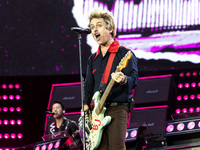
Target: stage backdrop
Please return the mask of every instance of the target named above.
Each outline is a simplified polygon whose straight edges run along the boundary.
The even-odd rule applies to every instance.
[[[79,61],[78,40],[77,33],[71,31],[71,27],[87,27],[88,23],[87,17],[90,10],[96,7],[99,7],[105,10],[110,10],[114,16],[117,29],[117,38],[121,44],[131,48],[139,60],[138,67],[140,72],[157,71],[166,71],[184,69],[194,69],[199,67],[200,57],[199,48],[200,50],[200,31],[198,30],[200,23],[200,2],[192,0],[184,0],[176,1],[166,0],[165,2],[161,0],[154,1],[142,0],[52,0],[0,0],[0,33],[1,37],[0,44],[0,60],[1,64],[0,75],[5,76],[43,75],[62,75],[79,74]],[[83,74],[86,70],[87,58],[96,51],[97,45],[91,35],[82,35],[82,62]]]

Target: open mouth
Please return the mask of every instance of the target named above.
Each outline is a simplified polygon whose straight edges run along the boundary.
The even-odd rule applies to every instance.
[[[95,34],[96,39],[99,40],[100,38],[100,34]]]

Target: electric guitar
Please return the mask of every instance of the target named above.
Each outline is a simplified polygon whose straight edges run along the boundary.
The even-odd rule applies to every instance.
[[[90,123],[89,136],[87,140],[87,141],[89,144],[89,146],[90,150],[94,150],[98,148],[100,144],[103,131],[103,130],[111,121],[111,117],[109,116],[104,117],[104,112],[105,114],[106,109],[104,106],[104,104],[109,93],[110,93],[111,89],[115,82],[111,77],[111,79],[109,83],[106,88],[105,92],[103,93],[102,98],[99,91],[95,92],[92,99],[94,100],[94,108],[90,117],[92,119],[88,122]],[[120,62],[115,71],[115,72],[119,72],[124,68],[127,66],[128,62],[132,57],[132,53],[129,51],[123,58]],[[88,125],[89,124],[85,125],[88,126]]]

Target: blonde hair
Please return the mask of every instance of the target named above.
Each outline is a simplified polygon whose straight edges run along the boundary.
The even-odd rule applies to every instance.
[[[112,34],[111,32],[112,37],[115,37],[116,35],[116,28],[113,16],[111,12],[107,10],[108,11],[104,11],[100,9],[96,8],[97,9],[92,10],[89,15],[89,23],[88,27],[90,27],[91,20],[94,18],[103,18],[106,23],[107,28],[108,30],[112,30]]]

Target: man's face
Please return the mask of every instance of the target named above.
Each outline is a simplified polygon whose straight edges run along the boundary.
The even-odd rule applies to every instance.
[[[95,40],[99,45],[103,45],[105,46],[112,37],[110,33],[113,31],[109,31],[106,27],[106,23],[103,18],[93,18],[90,23],[90,28],[92,32],[92,35]]]
[[[56,114],[53,115],[54,118],[61,118],[63,116],[64,110],[62,110],[62,106],[58,103],[54,103],[56,104],[53,104],[52,108],[52,112]]]

